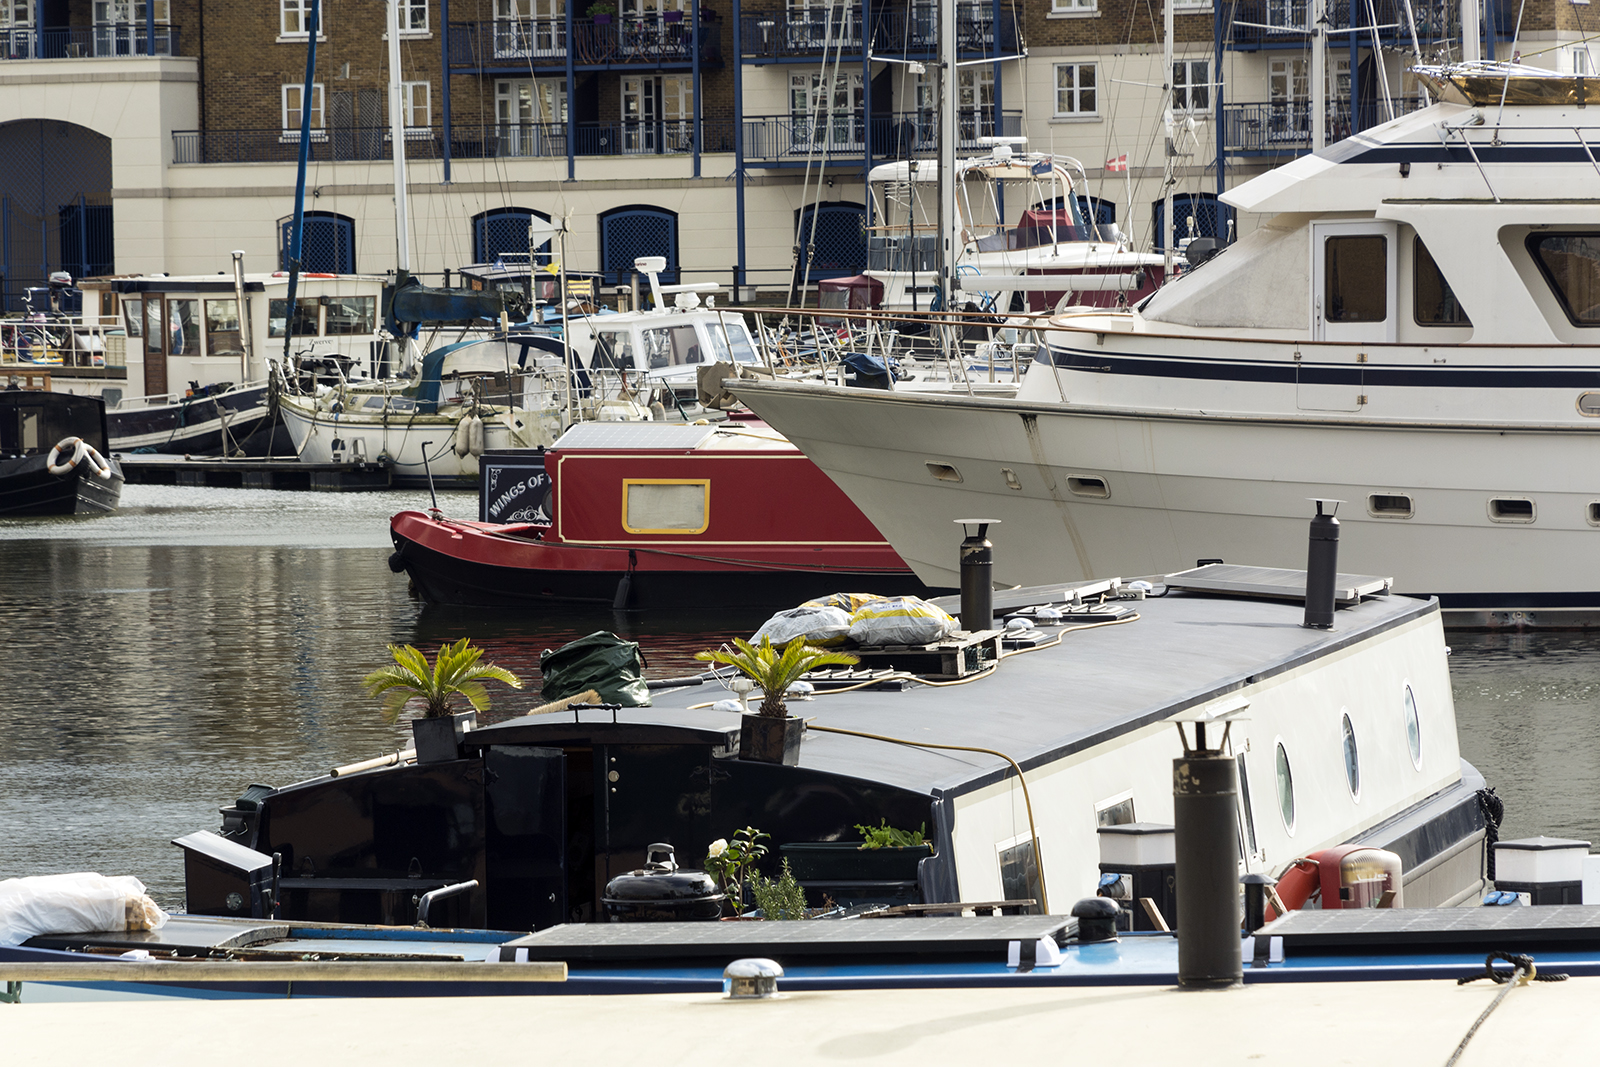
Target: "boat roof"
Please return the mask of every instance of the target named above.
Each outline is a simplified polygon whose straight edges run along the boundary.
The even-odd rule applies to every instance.
[[[1004,659],[996,673],[967,684],[937,688],[914,686],[898,692],[860,690],[823,696],[790,707],[812,724],[899,738],[937,738],[941,744],[974,746],[1006,752],[1026,769],[1047,764],[1115,737],[1226,697],[1231,692],[1438,611],[1437,602],[1395,596],[1367,599],[1340,610],[1332,632],[1304,628],[1302,604],[1173,590],[1159,599],[1120,603],[1138,608],[1137,622],[1067,632],[1059,645]],[[910,747],[867,738],[812,731],[801,749],[800,766],[883,783],[928,795],[957,795],[1002,779],[1010,768],[996,755]],[[655,692],[653,707],[617,711],[617,722],[700,732],[700,736],[738,735],[738,718],[728,713],[690,707],[732,695],[714,683]],[[586,725],[611,731],[612,712],[589,712],[514,719],[476,731],[474,738],[486,743],[539,743],[583,733]],[[1023,603],[1072,600],[1070,590],[1059,587],[1022,594]],[[997,597],[996,616],[1007,601]]]
[[[995,156],[976,157],[957,161],[957,172],[965,179],[1008,180],[1025,180],[1034,176],[1033,167],[1041,163],[1049,164],[1053,170],[1070,179],[1067,170],[1048,153],[1020,153],[1009,157]],[[869,172],[868,182],[904,182],[933,183],[938,181],[938,164],[936,160],[915,159],[893,161],[873,167]]]
[[[678,453],[688,451],[763,451],[797,453],[799,449],[764,422],[752,420],[711,424],[660,422],[588,422],[575,425],[550,446],[550,451],[566,453],[577,451],[633,452],[654,451]]]
[[[81,288],[106,289],[120,293],[214,293],[234,293],[236,289],[234,277],[229,271],[203,275],[128,275],[109,278],[84,278],[78,283]],[[323,288],[354,283],[364,288],[383,285],[388,279],[385,275],[300,273],[298,286]],[[244,275],[245,291],[262,292],[270,288],[288,287],[289,273],[280,271],[268,273],[248,273]]]

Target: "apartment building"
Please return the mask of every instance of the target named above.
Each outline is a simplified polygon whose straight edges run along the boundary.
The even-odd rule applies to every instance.
[[[436,277],[467,264],[527,254],[527,220],[566,219],[565,262],[622,281],[635,255],[663,254],[676,276],[783,291],[800,265],[811,281],[862,269],[872,220],[863,177],[875,163],[935,154],[937,5],[914,0],[399,0],[401,82],[413,270]],[[0,293],[7,309],[51,271],[207,273],[231,268],[230,250],[244,249],[250,270],[282,265],[304,114],[309,116],[306,270],[382,272],[394,267],[396,243],[385,0],[323,0],[312,87],[304,87],[313,0],[13,0],[0,8]],[[1027,136],[1030,147],[1080,159],[1088,176],[1084,205],[1146,248],[1159,244],[1169,82],[1176,168],[1174,223],[1180,236],[1249,227],[1216,202],[1217,191],[1309,149],[1318,105],[1330,141],[1425,102],[1404,70],[1418,51],[1428,60],[1462,54],[1458,0],[1174,0],[1173,68],[1164,69],[1162,6],[1145,0],[957,0],[958,155],[981,151],[988,136]],[[1484,55],[1587,73],[1588,0],[1495,0],[1477,20]],[[1325,92],[1313,93],[1313,25],[1326,43]]]

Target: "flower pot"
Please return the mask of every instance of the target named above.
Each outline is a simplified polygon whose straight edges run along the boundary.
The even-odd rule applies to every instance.
[[[609,14],[597,14],[592,16],[592,20],[595,25],[609,25],[612,21],[612,16]]]
[[[663,13],[663,20],[667,23],[681,23],[683,20],[683,11],[668,11]]]
[[[804,725],[803,720],[795,715],[779,719],[745,713],[742,717],[739,758],[743,760],[772,763],[792,766],[797,764]]]
[[[435,718],[418,718],[411,721],[418,764],[448,761],[460,758],[460,742],[465,733],[476,726],[476,711],[471,711]]]
[[[816,881],[860,882],[865,881],[915,881],[919,862],[933,854],[930,845],[861,849],[858,842],[797,842],[780,845],[780,856],[787,861],[796,879],[803,882]]]

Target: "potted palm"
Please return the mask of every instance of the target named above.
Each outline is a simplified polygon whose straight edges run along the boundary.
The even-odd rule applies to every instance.
[[[484,651],[465,638],[440,648],[431,667],[426,655],[411,645],[388,645],[388,650],[394,662],[367,675],[362,684],[372,697],[384,696],[383,713],[385,722],[395,723],[410,699],[421,696],[426,704],[422,715],[411,722],[419,764],[457,759],[462,736],[475,726],[477,713],[490,707],[490,697],[483,683],[488,680],[499,681],[519,689],[523,683],[505,668],[479,663]],[[456,696],[465,698],[472,708],[462,713],[452,710]]]
[[[821,666],[854,664],[860,661],[854,654],[828,650],[807,644],[803,637],[798,637],[775,649],[769,638],[763,637],[759,647],[740,639],[733,639],[734,649],[703,650],[695,655],[697,660],[733,666],[749,677],[763,692],[758,714],[744,714],[741,727],[740,759],[791,765],[797,764],[803,723],[799,717],[789,715],[785,700],[786,690],[804,674]]]

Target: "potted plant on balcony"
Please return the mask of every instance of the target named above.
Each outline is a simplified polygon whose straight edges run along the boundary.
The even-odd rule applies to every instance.
[[[851,653],[827,650],[807,644],[803,637],[798,637],[775,649],[769,638],[764,636],[759,647],[736,637],[733,648],[696,652],[696,660],[734,666],[750,678],[761,688],[763,695],[758,714],[744,714],[741,727],[740,759],[791,765],[797,764],[803,723],[799,717],[789,715],[785,700],[786,690],[804,674],[822,666],[855,664],[860,660]]]
[[[591,4],[586,13],[596,25],[602,25],[611,23],[612,17],[618,11],[615,4],[603,1]]]
[[[483,683],[487,680],[499,681],[520,689],[523,683],[513,674],[502,667],[478,663],[484,652],[465,638],[441,647],[431,668],[426,655],[411,645],[388,645],[388,650],[394,662],[367,675],[362,684],[372,697],[384,696],[383,715],[385,722],[393,724],[412,697],[422,697],[425,703],[423,714],[411,722],[418,763],[458,759],[461,736],[475,726],[477,713],[490,707],[490,697]],[[472,709],[464,712],[453,711],[452,704],[457,696],[466,698]]]

